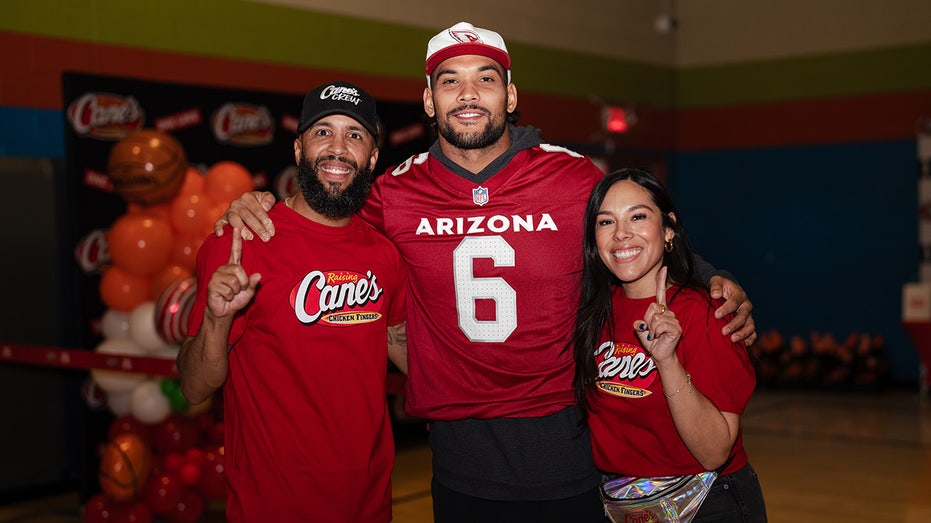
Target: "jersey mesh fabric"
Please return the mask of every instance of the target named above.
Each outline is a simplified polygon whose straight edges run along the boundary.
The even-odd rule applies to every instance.
[[[585,158],[564,149],[545,144],[520,151],[507,166],[480,185],[450,173],[437,159],[424,152],[377,179],[362,215],[395,242],[410,270],[411,283],[408,319],[409,368],[407,409],[411,414],[435,420],[479,419],[547,416],[575,403],[572,390],[572,355],[565,347],[571,331],[581,268],[582,217],[589,192],[604,174]]]

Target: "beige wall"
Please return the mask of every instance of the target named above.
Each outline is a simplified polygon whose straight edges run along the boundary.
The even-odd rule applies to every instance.
[[[672,41],[668,36],[657,33],[653,27],[655,18],[663,12],[664,1],[658,0],[471,0],[467,2],[446,0],[290,0],[251,0],[263,3],[286,5],[311,10],[394,23],[436,31],[460,21],[467,21],[477,26],[491,29],[501,33],[507,43],[520,42],[544,47],[661,65],[670,65],[672,57]]]
[[[765,60],[907,45],[931,41],[931,0],[680,0],[677,5],[681,21],[677,36],[676,62],[679,67]]]
[[[501,32],[508,42],[517,42],[659,65],[697,66],[803,56],[905,45],[931,41],[931,0],[471,0],[467,3],[446,0],[253,0],[437,30],[463,20]],[[657,17],[674,10],[679,23],[678,31],[669,35],[660,34],[653,28]]]

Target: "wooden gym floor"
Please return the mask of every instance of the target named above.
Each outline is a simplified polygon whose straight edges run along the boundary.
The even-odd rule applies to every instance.
[[[757,392],[742,420],[748,452],[763,486],[770,521],[776,523],[838,523],[845,522],[896,523],[931,523],[931,400],[912,392],[892,391],[874,395],[862,393],[784,392],[762,390]],[[430,453],[418,431],[405,430],[415,435],[399,437],[396,469],[394,475],[394,515],[396,523],[433,523],[430,494]],[[66,494],[53,497],[0,507],[0,523],[76,523],[81,522],[76,494]],[[214,513],[204,518],[205,522],[223,521],[221,515]]]

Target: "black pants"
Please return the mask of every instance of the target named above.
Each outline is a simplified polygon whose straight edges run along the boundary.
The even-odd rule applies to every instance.
[[[432,491],[435,523],[509,523],[522,522],[547,523],[601,523],[605,522],[602,502],[597,488],[577,496],[564,499],[537,501],[495,501],[473,497],[449,489],[433,480]]]
[[[766,510],[762,490],[756,474],[752,466],[748,465],[734,473],[718,477],[715,481],[692,523],[763,523],[767,522]]]

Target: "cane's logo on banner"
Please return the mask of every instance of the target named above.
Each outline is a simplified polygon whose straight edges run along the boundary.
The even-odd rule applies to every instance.
[[[377,281],[377,277],[368,271],[364,274],[352,271],[312,271],[306,275],[290,295],[290,302],[299,321],[307,326],[322,323],[332,325],[353,325],[373,322],[381,318],[379,299],[383,292]]]
[[[144,123],[144,112],[138,101],[134,98],[110,93],[86,93],[72,102],[67,109],[67,117],[77,135],[113,140],[119,140],[131,132],[141,129]]]
[[[653,360],[645,350],[641,347],[625,343],[616,343],[607,340],[597,348],[594,354],[597,371],[596,387],[602,392],[616,396],[628,398],[643,398],[652,394],[648,389],[658,375]]]
[[[242,103],[227,103],[218,109],[211,118],[213,132],[219,143],[243,146],[260,146],[270,144],[273,139],[274,124],[270,111],[265,107]]]

